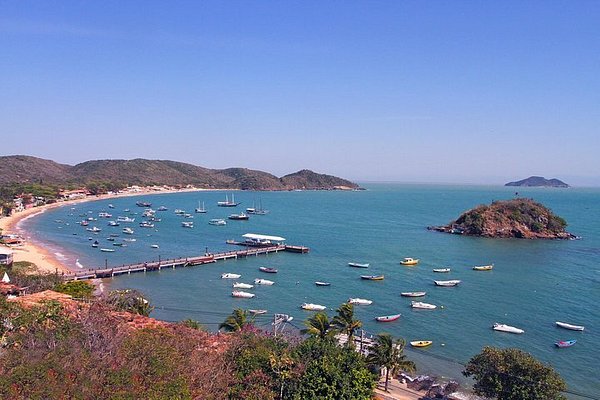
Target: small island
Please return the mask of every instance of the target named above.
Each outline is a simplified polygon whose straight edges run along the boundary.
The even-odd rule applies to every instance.
[[[568,184],[556,178],[548,179],[538,176],[531,176],[531,177],[518,181],[506,183],[504,186],[527,187],[548,187],[567,188],[571,187]]]
[[[513,200],[495,201],[490,205],[481,205],[462,214],[459,218],[447,225],[428,227],[428,229],[447,233],[496,238],[558,239],[573,239],[577,237],[565,231],[567,223],[563,218],[553,214],[551,210],[532,199],[518,198]]]

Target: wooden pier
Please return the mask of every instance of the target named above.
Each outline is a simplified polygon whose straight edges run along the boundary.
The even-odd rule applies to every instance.
[[[86,279],[105,278],[121,275],[141,272],[158,271],[165,268],[172,268],[187,267],[212,263],[222,260],[244,258],[251,256],[263,255],[282,251],[306,253],[310,250],[307,247],[282,245],[276,245],[268,247],[262,247],[248,248],[244,250],[216,253],[209,253],[199,256],[162,260],[125,265],[111,268],[104,268],[92,269],[70,273],[65,273],[63,276],[64,280],[69,281]]]

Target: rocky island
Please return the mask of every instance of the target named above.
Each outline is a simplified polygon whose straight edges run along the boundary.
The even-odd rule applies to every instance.
[[[520,198],[511,200],[495,201],[490,205],[481,205],[463,213],[459,218],[447,225],[428,227],[428,229],[442,232],[494,238],[558,239],[573,239],[577,237],[565,231],[567,224],[563,218],[553,214],[551,210],[532,199]]]
[[[538,176],[531,176],[531,177],[518,181],[506,183],[504,186],[529,187],[553,187],[566,188],[570,187],[568,184],[556,178],[548,179]]]

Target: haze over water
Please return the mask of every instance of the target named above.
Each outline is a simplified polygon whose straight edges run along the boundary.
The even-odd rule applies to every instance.
[[[25,228],[66,256],[73,265],[75,257],[86,267],[149,261],[154,259],[204,254],[206,247],[212,252],[239,249],[224,243],[228,239],[237,239],[248,232],[284,236],[289,244],[310,246],[311,252],[305,255],[285,253],[221,262],[202,266],[116,277],[105,282],[110,289],[130,287],[143,291],[156,307],[152,317],[173,321],[189,318],[197,320],[213,331],[235,307],[268,309],[270,315],[256,319],[258,325],[268,329],[273,312],[291,314],[297,327],[311,314],[298,308],[303,301],[327,305],[330,317],[339,305],[352,296],[374,300],[372,306],[356,307],[356,313],[369,333],[389,332],[410,340],[434,340],[433,346],[421,351],[409,351],[410,357],[416,359],[423,372],[435,372],[460,378],[460,365],[425,356],[431,354],[464,363],[484,346],[518,347],[553,365],[567,381],[571,390],[592,395],[600,393],[597,362],[597,345],[600,341],[599,279],[600,233],[600,189],[546,189],[469,186],[366,184],[368,191],[236,192],[236,200],[244,202],[237,208],[217,208],[216,202],[225,198],[225,192],[196,192],[141,197],[157,208],[163,204],[170,210],[156,213],[162,219],[153,230],[138,227],[143,209],[135,206],[136,197],[86,203],[51,211],[23,223]],[[426,231],[426,226],[445,224],[464,211],[477,205],[515,197],[515,190],[542,203],[567,220],[569,231],[584,238],[576,241],[556,241],[472,238]],[[109,211],[115,220],[126,208],[138,213],[133,229],[136,240],[110,254],[91,248],[90,236],[101,241],[100,247],[112,247],[105,239],[112,232],[121,234],[124,224],[117,228],[108,227],[105,218],[94,223],[103,230],[94,236],[76,224],[82,213]],[[275,286],[254,288],[255,299],[244,300],[231,298],[231,280],[219,279],[222,272],[233,272],[243,275],[238,281],[250,283],[258,277],[275,280]],[[222,218],[251,206],[259,201],[272,212],[265,216],[251,216],[250,221],[229,221],[225,227],[207,225],[208,218]],[[423,301],[439,305],[434,311],[412,311],[409,299],[400,297],[400,291],[428,291]],[[182,218],[173,213],[177,207],[192,212],[203,200],[209,213],[194,215],[194,229],[181,228]],[[523,336],[492,331],[491,326],[495,321],[525,329]],[[463,284],[454,288],[441,288],[433,286],[433,279],[461,279]],[[586,326],[584,333],[556,328],[555,320]],[[374,322],[375,316],[403,313],[398,321],[384,324]],[[577,338],[577,345],[566,349],[555,349],[554,341]],[[378,282],[360,280],[360,274],[385,274],[385,280]],[[398,263],[404,257],[421,258],[419,266],[405,267]],[[475,272],[471,267],[492,263],[496,266],[492,272]],[[369,269],[348,268],[349,261],[371,263]],[[258,271],[259,266],[276,267],[280,272],[268,275]],[[451,274],[434,274],[432,268],[451,267]],[[330,287],[315,287],[316,280],[332,282]],[[150,244],[158,244],[160,249],[151,249]]]

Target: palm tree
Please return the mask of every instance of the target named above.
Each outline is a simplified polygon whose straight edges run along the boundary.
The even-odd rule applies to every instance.
[[[370,365],[382,367],[386,367],[385,388],[386,392],[388,389],[388,385],[390,372],[394,375],[402,371],[413,372],[416,370],[416,366],[414,362],[407,359],[403,352],[405,347],[405,340],[401,338],[394,341],[391,335],[386,333],[377,335],[376,342],[367,358],[367,361]]]
[[[223,323],[219,324],[219,330],[223,329],[228,332],[232,332],[239,331],[253,323],[253,318],[248,318],[248,311],[238,308],[233,311],[233,313],[226,318]]]
[[[346,334],[348,338],[347,344],[351,346],[353,342],[354,331],[362,327],[362,323],[360,320],[354,319],[354,308],[353,304],[349,303],[343,303],[337,310],[338,315],[334,316],[332,320],[332,324],[335,329],[341,333]]]
[[[317,337],[321,340],[332,336],[333,331],[331,328],[331,324],[328,317],[326,313],[322,312],[318,312],[304,322],[307,328],[302,330],[302,333],[307,333],[312,336]]]

